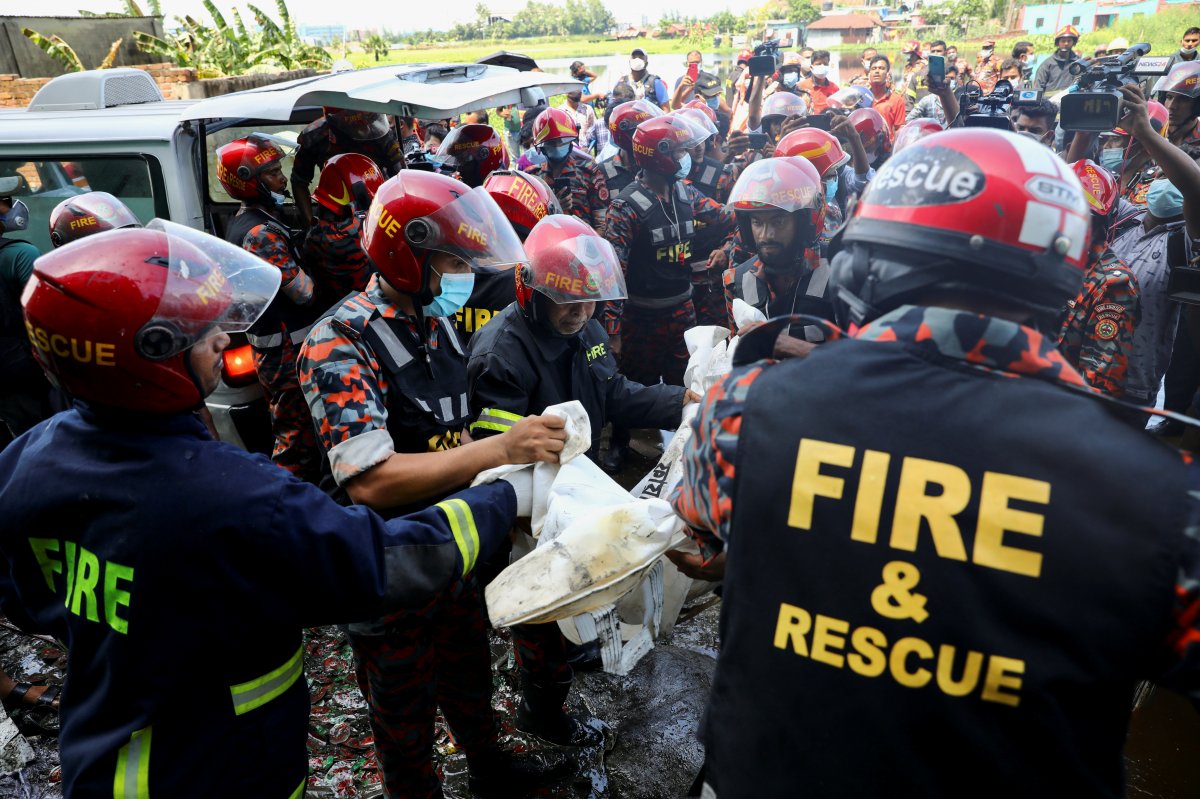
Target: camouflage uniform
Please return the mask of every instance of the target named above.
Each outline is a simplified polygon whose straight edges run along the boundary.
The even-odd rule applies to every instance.
[[[632,288],[617,323],[622,340],[620,363],[622,371],[631,380],[647,385],[659,382],[660,378],[669,385],[681,385],[688,356],[682,333],[696,324],[696,313],[692,301],[688,299],[672,307],[644,308],[638,306],[637,299]],[[637,285],[637,276],[630,276],[631,250],[636,244],[640,223],[636,208],[621,198],[617,198],[610,209],[606,237],[613,245],[626,273],[627,284]],[[680,184],[690,204],[692,217],[695,221],[725,229],[733,228],[732,214],[722,206],[687,184]],[[653,193],[640,176],[635,182],[646,192]],[[686,260],[681,258],[679,265],[681,273],[688,268]]]
[[[552,172],[550,162],[534,165],[528,171],[544,180],[549,185],[561,204],[564,213],[574,216],[591,225],[599,232],[603,232],[610,196],[605,179],[595,161],[579,150],[573,148],[563,163],[556,177]]]
[[[302,257],[314,280],[317,295],[329,305],[345,297],[350,293],[364,290],[370,277],[375,271],[360,244],[361,220],[354,214],[335,214],[319,204],[314,204],[314,225],[308,230],[302,251]]]
[[[1133,346],[1134,330],[1140,318],[1139,290],[1137,278],[1123,261],[1106,247],[1098,254],[1093,254],[1079,296],[1068,303],[1061,320],[1058,346],[1066,358],[1093,387],[1117,398],[1123,396],[1128,362]]]
[[[316,483],[320,477],[320,461],[310,415],[299,385],[294,367],[299,343],[307,332],[307,326],[281,324],[276,330],[266,331],[267,335],[252,334],[248,336],[253,352],[258,379],[263,388],[269,408],[274,445],[271,456],[273,461],[299,478]],[[300,306],[311,306],[314,301],[314,283],[296,261],[288,237],[274,224],[260,224],[251,228],[242,241],[236,242],[255,255],[277,266],[282,271],[281,299],[285,298]]]
[[[366,682],[376,748],[389,795],[408,797],[441,797],[441,787],[431,764],[435,713],[439,705],[459,747],[472,756],[497,745],[498,727],[491,704],[491,678],[486,616],[476,579],[471,574],[421,609],[350,626],[351,639]],[[368,325],[382,321],[394,322],[404,334],[416,337],[416,323],[391,304],[382,292],[380,275],[374,275],[363,292],[347,299],[332,315],[316,324],[301,350],[297,370],[333,477],[339,485],[390,458],[397,450],[396,437],[410,430],[414,419],[431,416],[414,399],[399,394],[389,381],[387,369],[367,339]],[[455,331],[448,320],[429,319],[429,348],[440,381],[461,350]],[[458,446],[462,427],[451,427],[418,443],[403,451],[436,451]],[[465,354],[457,357],[463,365],[463,413],[465,419]],[[391,509],[386,515],[402,513],[405,509]]]

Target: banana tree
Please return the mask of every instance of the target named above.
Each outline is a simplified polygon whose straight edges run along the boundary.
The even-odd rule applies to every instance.
[[[68,72],[83,71],[87,69],[74,49],[57,34],[47,37],[29,28],[22,28],[22,34],[34,44],[62,65]],[[113,42],[106,56],[95,68],[100,69],[112,68],[124,38],[120,38]]]

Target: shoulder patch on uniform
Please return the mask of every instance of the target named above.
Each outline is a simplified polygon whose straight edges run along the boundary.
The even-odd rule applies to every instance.
[[[1102,318],[1096,323],[1094,331],[1097,339],[1108,341],[1116,338],[1119,331],[1119,327],[1115,320],[1108,318]]]

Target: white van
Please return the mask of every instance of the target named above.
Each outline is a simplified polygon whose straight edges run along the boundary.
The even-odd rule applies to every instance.
[[[165,101],[149,73],[135,69],[95,70],[64,75],[43,86],[26,109],[0,109],[0,177],[22,177],[17,195],[30,209],[28,230],[5,235],[27,239],[45,253],[50,250],[48,222],[50,212],[65,197],[94,190],[108,192],[125,202],[144,224],[155,216],[202,229],[220,238],[238,207],[215,180],[215,150],[232,140],[259,130],[294,140],[302,129],[320,116],[325,106],[431,119],[452,118],[464,112],[520,103],[532,106],[540,99],[580,88],[579,82],[543,73],[476,64],[392,65],[305,78],[199,101]],[[207,401],[222,439],[255,451],[270,453],[272,443],[266,408],[244,337],[227,351],[223,382]]]

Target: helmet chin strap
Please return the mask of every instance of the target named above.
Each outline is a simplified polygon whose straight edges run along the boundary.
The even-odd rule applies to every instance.
[[[410,295],[413,299],[413,312],[415,317],[418,336],[418,349],[423,358],[426,370],[430,378],[435,378],[431,357],[429,353],[430,337],[428,327],[425,320],[424,307],[432,302],[433,294],[429,287],[432,255],[431,251],[423,251],[421,270],[422,274],[421,287],[419,291]]]

